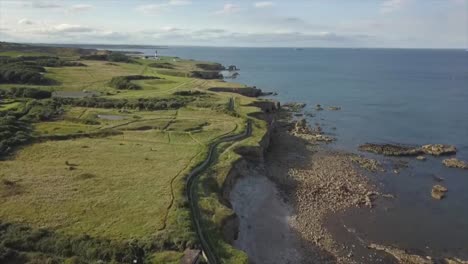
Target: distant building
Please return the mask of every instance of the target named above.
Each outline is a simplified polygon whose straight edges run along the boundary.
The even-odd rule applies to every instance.
[[[161,59],[158,54],[157,50],[156,49],[154,56],[143,56],[140,58],[144,59],[155,60],[159,60]]]

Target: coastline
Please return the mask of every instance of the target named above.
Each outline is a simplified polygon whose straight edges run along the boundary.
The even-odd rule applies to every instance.
[[[260,162],[237,171],[237,176],[234,185],[230,184],[231,191],[230,203],[237,216],[237,239],[230,239],[235,247],[246,252],[251,263],[418,263],[468,263],[457,258],[421,256],[401,248],[379,245],[362,237],[353,229],[345,225],[339,218],[342,213],[350,209],[371,210],[378,202],[378,206],[395,198],[392,194],[381,192],[377,183],[372,180],[369,174],[380,171],[381,167],[378,161],[366,158],[348,152],[334,150],[322,142],[312,139],[308,135],[291,132],[298,123],[291,120],[293,113],[280,110],[275,114],[275,126],[269,129],[269,146]]]

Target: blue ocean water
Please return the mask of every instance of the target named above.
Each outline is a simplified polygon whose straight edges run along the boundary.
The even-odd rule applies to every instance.
[[[461,50],[402,50],[380,49],[310,49],[298,50],[287,48],[204,48],[173,47],[159,51],[164,54],[236,65],[241,69],[239,78],[234,81],[256,86],[264,90],[278,92],[277,100],[283,101],[303,101],[313,108],[317,103],[326,106],[342,106],[342,112],[327,112],[322,115],[329,123],[338,128],[337,133],[341,145],[350,148],[356,147],[365,142],[393,142],[413,144],[442,143],[455,144],[460,150],[459,157],[468,158],[468,52]]]
[[[327,132],[336,136],[338,140],[332,147],[356,152],[359,145],[367,142],[384,143],[425,144],[435,143],[452,144],[458,148],[457,158],[468,160],[468,52],[461,50],[352,49],[332,49],[314,48],[299,50],[288,48],[239,48],[171,47],[159,50],[160,54],[202,60],[219,62],[225,65],[234,64],[241,69],[239,78],[233,81],[257,86],[265,91],[274,91],[280,94],[273,98],[282,102],[293,101],[308,103],[308,110],[313,112],[315,105],[343,107],[341,111],[322,111],[308,121],[322,125]],[[424,163],[411,158],[399,158],[410,165],[399,174],[390,173],[374,176],[373,180],[378,183],[383,191],[396,195],[397,199],[383,204],[372,210],[355,210],[343,214],[338,223],[353,227],[369,241],[416,249],[424,254],[468,256],[468,171],[446,168],[441,164],[442,158],[430,158]],[[429,193],[437,178],[444,178],[442,184],[449,189],[447,198],[441,201],[434,201]],[[150,54],[155,53],[153,48],[135,49]]]

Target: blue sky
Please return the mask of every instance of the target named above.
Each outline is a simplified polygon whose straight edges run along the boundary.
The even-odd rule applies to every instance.
[[[163,45],[240,46],[337,47],[388,47],[411,48],[467,48],[467,33],[468,0],[298,0],[254,1],[242,0],[236,1],[210,0],[96,0],[92,1],[80,0],[28,0],[0,0],[0,40],[22,42],[64,43],[140,44]]]

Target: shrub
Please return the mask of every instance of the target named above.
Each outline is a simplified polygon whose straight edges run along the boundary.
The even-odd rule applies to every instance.
[[[158,77],[152,76],[132,75],[130,76],[122,76],[114,77],[110,80],[109,85],[114,88],[121,90],[140,90],[142,87],[136,84],[130,82],[136,80],[157,79],[161,79]]]
[[[165,62],[163,63],[152,63],[147,65],[150,67],[156,68],[171,69],[175,69],[174,65],[170,63]]]

